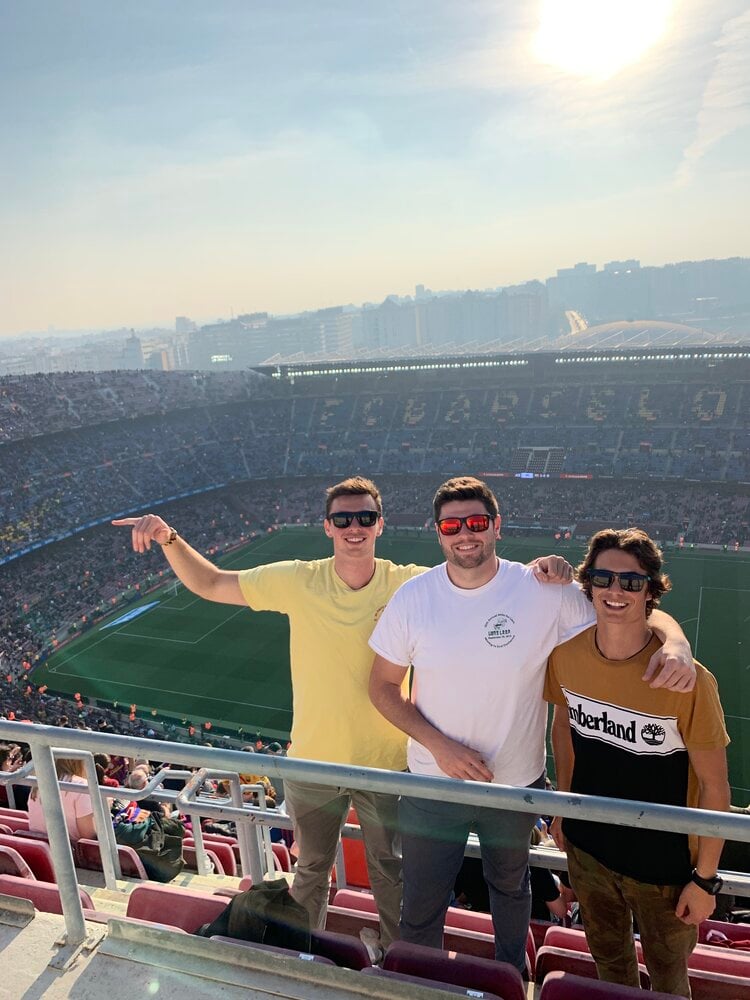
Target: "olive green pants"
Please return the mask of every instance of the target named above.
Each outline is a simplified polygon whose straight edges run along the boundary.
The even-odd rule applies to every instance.
[[[364,843],[367,866],[373,893],[380,917],[381,939],[385,948],[399,937],[399,922],[402,894],[401,849],[397,818],[397,796],[338,787],[315,785],[294,781],[285,781],[285,803],[293,823],[299,856],[291,895],[309,911],[312,928],[325,928],[330,875],[341,833],[350,805],[356,808]]]
[[[645,965],[650,977],[652,990],[687,998],[691,996],[687,971],[687,961],[697,942],[697,928],[684,923],[675,916],[675,909],[683,887],[648,884],[619,874],[604,866],[591,856],[568,842],[567,847],[568,864],[571,884],[579,900],[587,941],[601,980],[636,987],[640,986],[633,932],[633,915],[637,921]]]

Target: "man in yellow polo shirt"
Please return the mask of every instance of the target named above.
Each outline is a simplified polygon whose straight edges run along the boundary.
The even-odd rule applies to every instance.
[[[192,548],[156,514],[119,520],[112,523],[133,528],[133,549],[142,553],[158,542],[180,581],[191,591],[208,600],[251,607],[259,611],[276,611],[289,615],[293,710],[290,757],[395,770],[406,769],[406,743],[404,735],[382,717],[369,700],[368,681],[373,658],[367,642],[383,607],[403,582],[424,571],[424,567],[398,565],[375,557],[375,541],[383,531],[382,500],[377,487],[369,480],[356,476],[327,489],[324,531],[333,542],[333,558],[277,562],[238,572],[220,570]],[[325,925],[329,879],[341,830],[351,804],[356,808],[363,835],[370,879],[381,920],[381,940],[386,947],[397,936],[401,898],[401,859],[396,827],[396,800],[394,796],[285,780],[285,799],[300,852],[292,895],[309,910],[313,927]]]

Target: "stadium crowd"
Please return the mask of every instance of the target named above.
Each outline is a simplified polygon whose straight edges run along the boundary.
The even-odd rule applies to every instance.
[[[478,386],[446,373],[441,383],[389,383],[383,389],[378,382],[292,386],[252,372],[216,374],[117,372],[104,374],[46,375],[0,379],[0,501],[6,516],[0,528],[0,554],[10,554],[110,516],[150,508],[169,499],[235,482],[264,478],[324,476],[333,479],[353,469],[382,478],[391,474],[432,474],[433,479],[467,470],[548,477],[587,476],[628,481],[640,493],[687,479],[731,484],[746,482],[750,474],[747,386],[738,377],[720,389],[705,372],[704,380],[588,385],[583,375],[571,383],[531,385],[505,374],[499,383],[486,376]],[[701,528],[703,540],[721,543],[737,540],[731,516],[729,524]],[[660,517],[669,526],[675,519]]]

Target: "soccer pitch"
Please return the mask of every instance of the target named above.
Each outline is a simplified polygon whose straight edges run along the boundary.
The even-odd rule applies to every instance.
[[[140,713],[156,709],[160,717],[191,721],[196,727],[208,720],[215,727],[278,738],[287,738],[291,721],[287,617],[205,602],[172,582],[105,620],[54,654],[34,671],[34,681],[62,693],[76,693],[125,706],[135,703]],[[667,553],[667,568],[675,586],[662,605],[681,622],[697,656],[718,678],[730,738],[729,759],[734,802],[745,805],[750,799],[750,562],[745,554],[673,550]],[[273,532],[221,559],[223,568],[238,569],[289,558],[316,559],[330,554],[330,543],[320,528],[291,528]],[[378,555],[396,561],[432,565],[440,561],[440,550],[432,532],[386,531],[378,543]],[[500,555],[522,563],[556,546],[573,564],[581,558],[581,546],[524,538],[500,542]],[[159,555],[147,557],[155,565]]]

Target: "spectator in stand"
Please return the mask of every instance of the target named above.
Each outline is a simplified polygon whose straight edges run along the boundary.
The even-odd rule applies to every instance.
[[[100,753],[94,755],[94,759],[98,780],[100,786],[118,787],[118,781],[110,775],[112,768],[112,760],[109,754]]]
[[[93,816],[93,806],[88,792],[81,793],[61,788],[61,797],[64,815],[70,839],[74,842],[82,838],[95,838],[96,834]],[[78,759],[55,758],[55,766],[58,780],[69,782],[87,787],[83,760]],[[30,795],[28,805],[30,831],[47,834],[46,823],[38,788],[34,788]]]
[[[554,649],[548,665],[544,696],[555,705],[552,739],[559,790],[723,811],[730,805],[726,755],[727,736],[715,678],[698,663],[696,685],[688,695],[646,687],[640,681],[644,666],[662,642],[654,632],[654,607],[671,586],[658,547],[642,530],[603,530],[592,537],[587,554],[575,573],[595,613],[596,624]],[[553,821],[553,833],[560,849],[567,850],[571,884],[577,896],[589,945],[602,980],[638,987],[639,975],[632,929],[633,916],[637,921],[644,958],[654,991],[690,997],[687,961],[697,941],[697,926],[711,915],[723,881],[717,875],[723,840],[700,836],[692,847],[686,834],[567,819]]]

